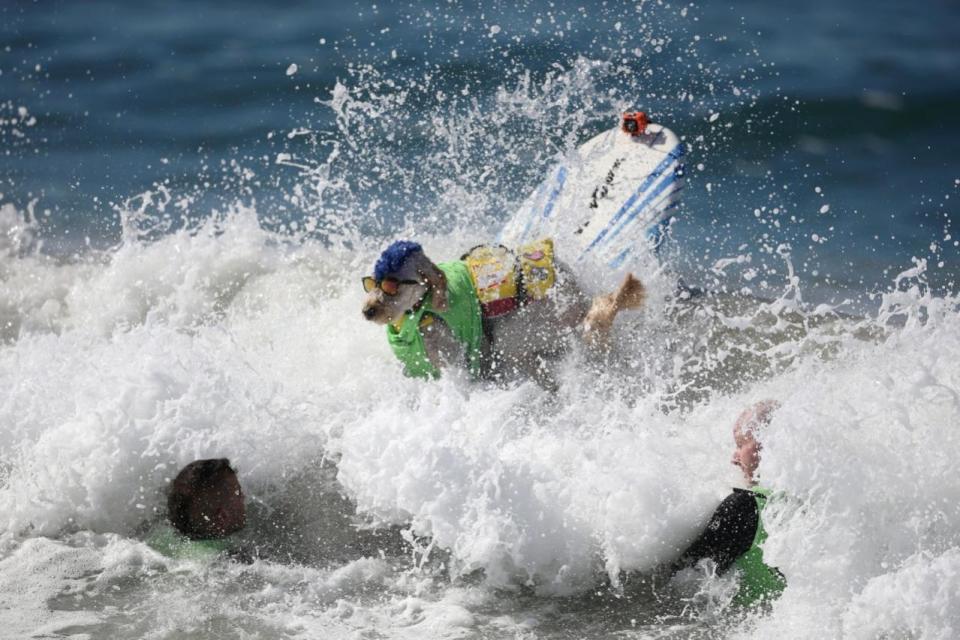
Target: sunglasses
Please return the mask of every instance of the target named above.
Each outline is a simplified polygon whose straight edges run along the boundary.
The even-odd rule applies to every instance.
[[[420,284],[415,280],[399,280],[395,278],[385,278],[378,282],[372,276],[362,277],[363,289],[368,293],[378,288],[386,295],[391,296],[398,295],[400,285],[405,284]]]

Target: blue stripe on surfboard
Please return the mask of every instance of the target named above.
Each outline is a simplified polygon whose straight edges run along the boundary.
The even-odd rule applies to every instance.
[[[678,181],[678,178],[675,173],[671,173],[662,180],[648,193],[640,204],[634,209],[632,213],[625,218],[609,236],[607,240],[607,244],[617,237],[623,230],[628,225],[641,213],[647,210],[650,203],[661,195],[663,191]],[[586,249],[580,257],[586,256]],[[672,192],[666,194],[667,198]]]
[[[619,220],[633,205],[636,201],[650,186],[675,160],[671,152],[644,180],[634,193],[628,198],[617,212],[606,225],[583,251],[581,257],[592,250],[596,246],[604,240],[609,232]]]
[[[678,183],[676,188],[671,190],[670,194],[675,193],[682,185],[682,176],[681,165],[678,164],[672,173],[665,178],[647,194],[643,200],[637,207],[632,210],[608,236],[605,242],[609,244],[635,219],[642,213],[646,212],[652,203],[658,202],[657,198],[664,189],[671,184]],[[682,156],[682,148],[678,157]]]
[[[557,183],[550,195],[546,204],[540,216],[540,221],[547,219],[552,212],[558,197],[564,186],[567,175],[566,167],[561,165],[557,172],[556,181]],[[537,216],[534,208],[531,208],[531,213],[520,237],[521,244],[525,240]]]
[[[675,216],[669,214],[647,230],[646,235],[648,243],[652,245],[655,254],[658,254],[664,239],[664,232],[670,225]],[[608,266],[612,269],[616,269],[620,268],[628,256],[632,253],[635,246],[631,245],[622,250],[621,253],[608,262]],[[675,201],[662,210],[664,213],[677,208],[680,203]],[[680,189],[678,189],[672,193],[677,193]]]
[[[676,196],[683,188],[683,183],[677,180],[676,187],[665,194],[657,201],[655,207],[661,207],[656,216],[644,234],[648,245],[652,247],[655,255],[659,254],[659,249],[663,239],[662,232],[670,223],[674,219],[674,215],[670,212],[678,208],[680,203]],[[620,267],[628,256],[637,245],[629,245],[607,263],[609,267],[615,269]]]
[[[607,264],[611,267],[609,268],[615,269],[619,268],[625,260],[631,251],[633,247],[626,247],[622,252]]]
[[[660,249],[664,242],[666,233],[674,219],[673,214],[669,214],[664,217],[655,225],[649,228],[646,235],[649,242],[652,246],[655,255],[659,255]],[[677,208],[679,202],[674,202],[667,207],[664,212]]]
[[[639,205],[633,209],[607,237],[606,243],[610,243],[635,219],[641,214],[648,210],[651,203],[658,202],[657,197],[669,186],[677,183],[682,179],[682,175],[677,170],[667,176],[650,191]],[[682,183],[680,183],[666,195],[670,196],[681,188]]]
[[[557,178],[557,185],[551,194],[542,214],[541,218],[544,219],[548,218],[552,212],[558,197],[564,187],[567,174],[567,170],[565,166],[561,166]]]
[[[661,175],[668,167],[685,154],[684,144],[680,143],[674,149],[667,153],[667,155],[644,180],[635,192],[631,195],[614,216],[608,223],[583,251],[581,257],[590,251],[605,238],[608,232],[631,207],[636,201]]]

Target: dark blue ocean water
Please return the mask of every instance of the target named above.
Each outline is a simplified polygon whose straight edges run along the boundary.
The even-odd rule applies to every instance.
[[[188,215],[198,218],[236,199],[254,201],[263,220],[294,221],[326,206],[354,209],[349,225],[388,237],[405,219],[440,206],[452,180],[478,196],[494,227],[547,170],[552,152],[612,126],[621,107],[645,108],[686,138],[691,148],[683,210],[675,229],[675,246],[685,270],[713,286],[708,267],[747,248],[762,254],[787,244],[796,270],[821,294],[882,289],[915,258],[928,258],[930,284],[951,290],[960,270],[951,217],[960,194],[957,150],[960,144],[960,4],[936,0],[917,3],[813,0],[805,3],[515,2],[451,3],[214,2],[6,1],[0,9],[0,201],[35,211],[49,252],[69,253],[88,242],[101,247],[118,239],[116,204],[159,185],[189,197]],[[274,161],[283,152],[319,167],[326,163],[349,197],[309,202],[295,196],[304,176]],[[448,118],[450,131],[463,133],[465,164],[489,167],[487,184],[469,166],[440,171],[431,130],[416,128],[419,117]],[[338,79],[364,97],[410,91],[403,103],[384,103],[338,125],[327,102]],[[496,119],[497,92],[514,91],[527,77],[546,104],[541,117]],[[576,67],[579,60],[613,65],[584,87],[553,91],[542,82]],[[336,162],[325,160],[336,143],[343,147]]]

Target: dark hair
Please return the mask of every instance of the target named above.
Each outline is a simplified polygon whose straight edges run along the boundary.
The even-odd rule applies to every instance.
[[[235,470],[231,467],[228,458],[197,460],[185,466],[171,483],[168,495],[168,520],[181,533],[191,539],[202,539],[214,537],[206,523],[197,523],[190,518],[190,511],[194,501],[198,496],[211,489],[228,473],[235,474]]]

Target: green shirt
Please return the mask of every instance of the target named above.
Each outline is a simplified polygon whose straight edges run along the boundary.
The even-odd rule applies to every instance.
[[[170,558],[178,560],[209,561],[227,552],[233,545],[233,541],[230,537],[218,539],[200,540],[193,540],[181,534],[168,524],[164,523],[153,528],[149,533],[145,541],[147,545],[159,553]]]
[[[734,564],[740,570],[740,589],[733,602],[740,605],[749,606],[761,601],[777,598],[786,586],[784,576],[776,569],[770,567],[764,563],[761,545],[767,537],[763,524],[762,513],[770,494],[769,490],[753,487],[752,492],[756,501],[758,518],[756,531],[753,542],[749,550],[738,558]]]
[[[481,311],[475,288],[467,266],[461,260],[437,264],[446,277],[448,311],[442,312],[433,309],[429,294],[419,309],[407,313],[398,327],[389,324],[386,329],[388,341],[396,357],[403,363],[405,374],[412,377],[437,378],[441,372],[430,361],[427,355],[421,331],[421,324],[429,321],[427,314],[438,317],[446,323],[458,341],[463,344],[469,372],[476,378],[480,372],[481,346],[483,335]]]

